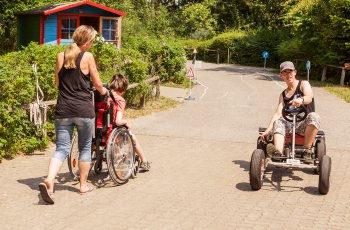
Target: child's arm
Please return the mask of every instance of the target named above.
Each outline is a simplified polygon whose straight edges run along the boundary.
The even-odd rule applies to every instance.
[[[124,125],[129,128],[128,124],[126,119],[123,119],[123,112],[121,111],[117,111],[117,115],[115,120],[115,124],[118,126],[122,126]]]

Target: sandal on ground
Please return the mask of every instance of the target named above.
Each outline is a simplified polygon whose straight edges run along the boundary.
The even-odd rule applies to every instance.
[[[47,187],[46,183],[43,182],[39,184],[39,190],[42,198],[46,203],[50,204],[54,204],[54,193],[53,191],[49,191]]]
[[[94,187],[89,185],[86,185],[83,187],[88,189],[82,192],[79,190],[79,193],[82,194],[88,193],[93,191],[94,189]]]
[[[151,162],[145,161],[146,162],[141,162],[140,165],[139,169],[142,171],[149,171],[151,167]]]

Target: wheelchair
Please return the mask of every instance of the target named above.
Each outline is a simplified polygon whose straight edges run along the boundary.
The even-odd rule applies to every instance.
[[[252,190],[259,190],[263,186],[264,174],[268,166],[271,165],[279,167],[290,168],[313,169],[315,174],[319,174],[318,189],[319,193],[323,195],[328,193],[330,185],[331,161],[330,157],[326,155],[325,133],[319,129],[313,144],[311,158],[304,158],[305,150],[303,146],[304,142],[304,137],[295,133],[295,128],[296,122],[300,122],[306,118],[307,114],[305,106],[296,107],[289,105],[285,105],[282,111],[282,115],[284,119],[293,123],[293,128],[292,133],[286,136],[284,145],[283,156],[277,160],[267,155],[266,147],[268,143],[273,143],[272,136],[271,139],[264,142],[260,139],[261,134],[267,129],[259,127],[259,136],[257,142],[257,149],[254,150],[251,157],[249,176],[250,183]]]
[[[103,179],[99,179],[97,183],[101,186],[110,180],[119,185],[125,184],[131,178],[136,178],[140,164],[139,156],[135,154],[135,144],[129,130],[124,126],[117,126],[113,124],[113,104],[110,100],[114,101],[116,103],[112,93],[108,91],[107,95],[100,95],[98,91],[94,89],[93,93],[95,112],[95,128],[92,143],[92,161],[90,170],[94,170],[95,174],[99,175],[102,171],[104,162],[106,163],[108,171],[108,176]],[[71,145],[71,149],[68,158],[68,165],[69,171],[74,180],[79,180],[78,157],[79,159],[78,138],[77,134],[74,134]]]

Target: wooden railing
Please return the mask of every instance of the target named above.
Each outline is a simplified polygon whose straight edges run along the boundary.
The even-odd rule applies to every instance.
[[[340,84],[342,86],[344,86],[345,82],[346,72],[348,70],[350,70],[348,63],[345,63],[344,67],[335,65],[328,64],[324,65],[322,73],[321,81],[325,81],[326,79],[327,70],[328,68],[332,68],[341,69]],[[307,60],[299,59],[294,59],[296,67],[298,64],[298,62],[302,62],[306,63]]]
[[[205,61],[206,59],[206,53],[208,56],[208,53],[215,53],[216,57],[216,63],[219,64],[220,64],[220,52],[223,53],[224,53],[224,59],[225,57],[227,52],[227,58],[226,60],[227,64],[230,64],[231,60],[232,52],[228,47],[226,52],[226,49],[221,50],[219,49],[201,49],[197,52],[199,53],[200,52],[203,56],[202,55],[202,60]],[[192,58],[195,55],[191,52],[194,50],[190,48],[183,48],[186,50],[190,50],[188,51],[192,53]],[[221,59],[223,59],[222,57]]]
[[[154,76],[152,77],[147,79],[142,82],[148,84],[149,84],[154,82],[156,90],[155,96],[156,100],[158,100],[160,96],[160,80],[159,76]],[[58,100],[52,100],[48,101],[44,101],[43,103],[44,103],[48,106],[56,105],[57,101]],[[145,106],[145,95],[142,95],[140,101],[140,106],[143,107]],[[135,88],[141,83],[133,83],[128,86],[128,90],[134,88]],[[29,108],[29,104],[25,104],[20,107],[20,108],[24,110],[28,110]],[[12,111],[12,107],[7,110]]]
[[[322,72],[322,76],[321,81],[325,81],[326,79],[327,68],[331,67],[332,68],[338,68],[342,70],[341,72],[340,83],[341,86],[344,86],[345,80],[345,78],[346,70],[350,70],[349,69],[344,67],[332,65],[325,65]]]
[[[159,76],[154,76],[150,78],[143,81],[143,83],[149,84],[155,82],[156,93],[155,94],[155,99],[158,100],[160,96],[160,80]],[[140,99],[140,106],[143,108],[145,105],[146,100],[145,99],[145,95],[142,95]],[[136,87],[140,84],[138,83],[134,83],[128,86],[128,90]]]

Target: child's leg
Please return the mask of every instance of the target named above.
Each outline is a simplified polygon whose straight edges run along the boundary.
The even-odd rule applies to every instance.
[[[135,146],[136,154],[138,154],[142,162],[147,162],[147,160],[143,152],[143,150],[138,140],[134,134],[132,134],[133,142],[134,140]]]

